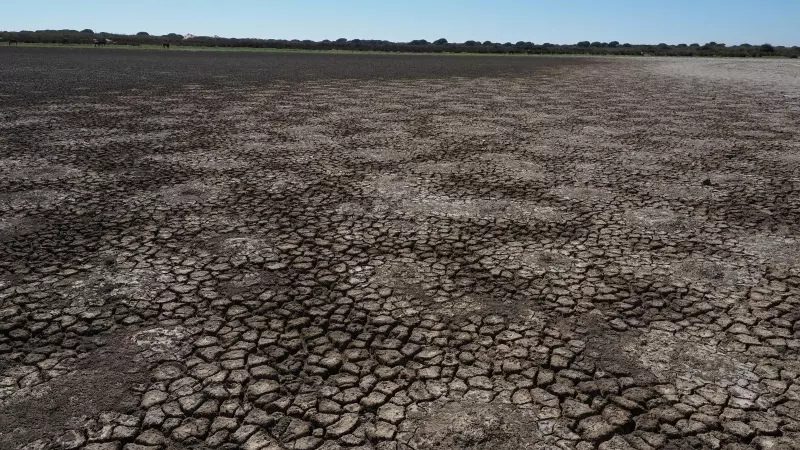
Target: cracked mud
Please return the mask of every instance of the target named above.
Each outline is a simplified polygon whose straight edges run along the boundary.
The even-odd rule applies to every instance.
[[[0,49],[0,216],[0,448],[6,449],[462,449],[800,449],[800,171],[800,116],[797,62],[635,59],[273,55]]]

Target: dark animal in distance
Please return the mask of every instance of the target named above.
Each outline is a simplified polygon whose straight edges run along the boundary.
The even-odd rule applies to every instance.
[[[10,39],[8,42],[8,44],[9,46],[14,45],[18,45],[18,41],[15,39]]]
[[[95,48],[96,47],[102,46],[106,46],[107,44],[107,40],[105,39],[95,39],[93,40]]]
[[[171,48],[170,47],[170,43],[168,42],[163,42],[162,44],[162,48],[167,49]]]

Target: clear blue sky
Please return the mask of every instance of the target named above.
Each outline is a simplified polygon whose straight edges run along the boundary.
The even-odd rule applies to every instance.
[[[777,45],[800,45],[800,0],[445,0],[101,0],[6,0],[0,10],[0,30],[85,29],[131,34],[143,30],[155,35],[170,33],[243,37],[323,40],[341,38],[382,39],[401,42],[416,39],[434,40],[443,37],[453,42],[471,40],[552,42],[572,44],[582,40],[642,43],[703,43],[714,41],[732,45],[742,43],[759,44],[767,42]]]

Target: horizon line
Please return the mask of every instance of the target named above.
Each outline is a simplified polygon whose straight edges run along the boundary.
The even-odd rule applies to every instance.
[[[710,41],[706,43],[694,42],[690,43],[686,42],[672,43],[661,42],[657,43],[637,43],[613,41],[584,40],[574,43],[558,43],[546,41],[536,43],[531,41],[504,42],[487,40],[450,41],[442,36],[431,41],[425,38],[415,39],[408,41],[393,41],[385,39],[367,38],[346,38],[342,37],[331,39],[327,38],[322,40],[290,38],[225,36],[187,33],[182,34],[178,33],[156,34],[143,31],[132,33],[127,33],[103,31],[95,31],[87,28],[83,30],[64,28],[61,29],[13,30],[0,30],[0,33],[28,33],[51,32],[63,32],[84,33],[86,29],[92,32],[87,34],[105,34],[121,36],[141,37],[145,36],[137,33],[147,33],[146,36],[159,37],[167,37],[171,35],[177,35],[184,39],[201,38],[233,39],[246,40],[302,42],[308,41],[318,43],[327,41],[334,42],[340,39],[347,39],[347,42],[357,41],[373,41],[397,44],[407,44],[417,41],[425,41],[430,44],[437,40],[444,39],[448,42],[440,45],[462,45],[468,42],[475,42],[482,45],[483,42],[489,42],[500,45],[509,44],[515,45],[520,42],[524,42],[525,45],[537,45],[574,46],[584,42],[607,44],[612,42],[616,42],[620,45],[645,46],[657,46],[663,44],[671,46],[685,45],[690,46],[696,44],[701,46],[710,45],[738,47],[744,45],[758,46],[768,44],[777,47],[793,48],[799,45],[784,45],[767,42],[754,44],[747,42],[736,44],[727,44],[722,42]]]

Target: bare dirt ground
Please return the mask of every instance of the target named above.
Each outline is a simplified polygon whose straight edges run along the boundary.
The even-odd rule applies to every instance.
[[[431,56],[233,54],[1,48],[0,65],[0,448],[5,449],[444,449],[800,449],[800,117],[800,72],[795,61],[767,61]]]

